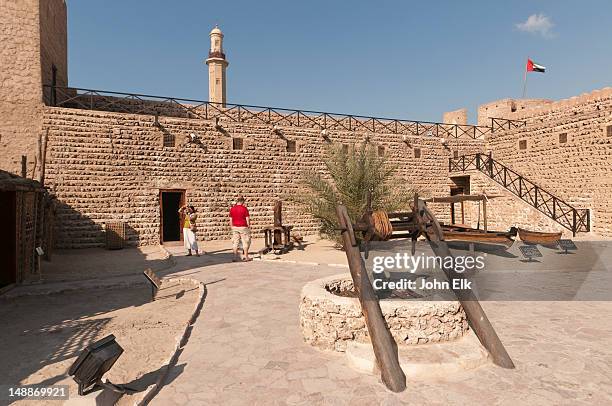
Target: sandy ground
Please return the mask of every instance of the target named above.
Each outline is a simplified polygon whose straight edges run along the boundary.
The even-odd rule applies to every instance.
[[[141,265],[157,271],[172,266],[172,262],[165,258],[165,253],[160,250],[158,245],[134,248],[128,248],[120,250],[107,250],[98,248],[88,249],[62,250],[55,250],[51,261],[41,261],[44,283],[54,283],[74,280],[97,279],[127,275],[143,271]]]
[[[0,371],[0,382],[13,385],[36,384],[50,385],[59,384],[69,384],[70,397],[77,397],[77,385],[65,373],[84,347],[89,344],[112,333],[125,351],[106,376],[112,383],[125,384],[136,389],[143,390],[154,382],[159,370],[173,353],[177,339],[184,331],[198,298],[198,287],[190,283],[172,281],[159,291],[157,301],[150,302],[150,287],[144,284],[128,288],[87,289],[83,291],[0,299],[0,357],[2,364]],[[39,404],[59,405],[59,401],[19,401],[15,404]]]

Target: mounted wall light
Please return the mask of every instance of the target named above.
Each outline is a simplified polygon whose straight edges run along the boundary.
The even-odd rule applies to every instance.
[[[326,129],[322,129],[324,130],[321,130],[321,135],[324,140],[329,141],[330,141],[329,135],[327,130]]]
[[[409,148],[411,145],[411,144],[410,140],[408,136],[404,134],[403,136],[402,134],[402,140]]]
[[[277,135],[282,138],[286,138],[285,137],[280,127],[276,125],[275,124],[272,128],[272,133]]]
[[[220,121],[219,117],[215,117],[214,122],[215,122],[214,127],[217,131],[224,132],[224,129],[220,123]]]
[[[441,139],[440,137],[440,142],[442,146],[446,149],[449,149],[448,144],[445,138],[443,136]]]

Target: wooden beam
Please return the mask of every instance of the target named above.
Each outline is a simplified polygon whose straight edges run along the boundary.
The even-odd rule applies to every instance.
[[[466,314],[469,323],[482,344],[487,350],[491,356],[494,363],[499,366],[510,369],[515,368],[514,364],[486,315],[474,293],[469,289],[453,289]],[[428,231],[427,236],[429,240],[435,243],[444,241],[442,229],[439,223],[435,217],[429,210],[423,200],[418,201],[418,211],[417,216],[421,224],[425,223],[426,218],[432,224]],[[444,258],[452,255],[447,245],[443,244],[431,244],[434,253],[438,256]],[[464,275],[456,272],[454,269],[443,267],[443,270],[452,285],[452,279],[465,279]]]
[[[26,155],[22,155],[21,160],[21,175],[24,179],[25,178],[27,177],[27,157]]]
[[[483,208],[483,217],[484,231],[487,231],[487,209],[486,211],[487,205],[487,200],[483,200],[482,202]]]
[[[406,377],[399,364],[397,346],[387,326],[377,297],[372,286],[354,236],[354,231],[346,207],[338,204],[336,211],[342,231],[342,241],[349,265],[355,291],[359,299],[372,345],[383,383],[392,391],[397,392],[405,391],[406,386]]]

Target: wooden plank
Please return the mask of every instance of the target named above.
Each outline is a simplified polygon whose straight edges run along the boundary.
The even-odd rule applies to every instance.
[[[487,350],[491,356],[494,363],[499,366],[510,369],[515,368],[514,364],[474,294],[471,289],[453,289],[454,292],[462,306],[466,314],[469,323],[482,344]],[[435,244],[435,242],[440,242],[444,241],[442,229],[439,223],[435,217],[429,210],[424,201],[418,200],[418,217],[421,224],[427,219],[431,222],[431,226],[427,234],[428,239],[434,242],[431,246],[436,255],[443,258],[452,255],[446,244]],[[464,275],[457,273],[454,269],[443,267],[443,270],[452,285],[452,279],[465,279]]]
[[[359,299],[372,345],[383,383],[391,390],[395,392],[400,392],[406,389],[406,377],[399,364],[397,345],[388,329],[377,297],[367,275],[364,263],[355,240],[353,228],[345,206],[338,205],[336,211],[342,231],[342,239],[350,270],[353,281],[355,291]]]

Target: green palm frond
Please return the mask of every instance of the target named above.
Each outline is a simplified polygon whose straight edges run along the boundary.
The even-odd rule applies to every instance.
[[[310,214],[321,222],[321,232],[324,236],[339,242],[338,222],[336,214],[336,206],[340,203],[345,205],[351,219],[355,221],[363,214],[366,208],[367,191],[371,189],[372,197],[372,207],[390,212],[409,208],[414,192],[403,179],[396,178],[397,166],[389,162],[386,157],[378,155],[375,147],[365,142],[357,146],[353,145],[346,151],[339,145],[332,145],[327,147],[323,158],[324,170],[320,172],[310,171],[303,173],[300,180],[300,191],[288,198],[299,204],[305,212]]]

